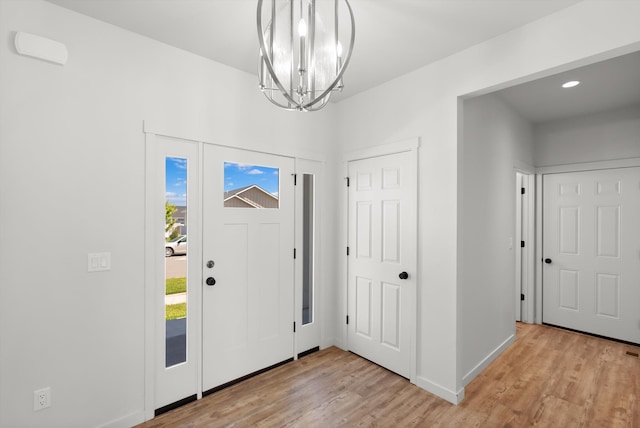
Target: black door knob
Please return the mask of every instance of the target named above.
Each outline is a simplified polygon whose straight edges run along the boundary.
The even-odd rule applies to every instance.
[[[214,286],[216,284],[216,280],[212,277],[208,277],[206,280],[206,284],[210,286]]]
[[[399,274],[399,278],[403,280],[407,279],[409,276],[407,272],[402,272]]]
[[[552,259],[548,258],[547,258],[543,261],[547,264],[551,264],[552,263]]]

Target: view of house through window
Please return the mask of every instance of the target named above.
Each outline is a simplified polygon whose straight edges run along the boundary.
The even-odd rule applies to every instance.
[[[174,157],[166,157],[165,162],[165,260],[165,303],[165,324],[166,328],[165,351],[165,366],[170,367],[187,361],[187,252],[187,159]]]
[[[224,206],[232,208],[279,208],[279,169],[277,168],[230,162],[224,162]]]

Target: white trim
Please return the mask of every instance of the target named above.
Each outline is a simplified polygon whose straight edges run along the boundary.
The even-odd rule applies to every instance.
[[[536,230],[535,235],[535,243],[536,247],[535,256],[535,287],[534,291],[535,297],[535,316],[533,322],[537,324],[542,324],[542,265],[541,261],[543,256],[542,249],[543,240],[542,229],[543,199],[542,180],[543,176],[539,173],[535,178],[536,182],[535,191],[535,196],[536,200],[535,205],[536,209],[535,218],[535,226]]]
[[[463,376],[462,381],[464,386],[468,385],[475,378],[492,362],[507,349],[510,345],[514,343],[516,337],[515,334],[512,334],[496,348],[490,353],[472,369],[468,373]]]
[[[536,173],[536,169],[534,166],[524,162],[515,159],[514,164],[514,168],[515,170],[527,175],[535,174]]]
[[[636,167],[640,166],[640,158],[627,158],[625,159],[621,159],[602,161],[560,165],[540,167],[535,170],[539,174],[546,174],[563,173],[596,170]]]
[[[208,135],[204,135],[184,130],[174,129],[165,123],[160,124],[146,119],[143,123],[143,132],[149,134],[153,134],[164,137],[216,145],[218,146],[272,155],[276,155],[289,158],[297,158],[325,162],[329,160],[326,154],[313,152],[294,148],[283,151],[279,151],[271,146],[265,148],[265,144],[241,142],[241,145],[235,144],[231,144],[215,141],[215,137]]]
[[[526,193],[526,205],[527,211],[526,215],[527,219],[526,223],[527,231],[527,244],[529,247],[527,262],[527,270],[525,297],[526,316],[522,321],[528,323],[535,323],[535,270],[537,265],[536,260],[537,243],[536,236],[536,175],[532,173],[523,177],[523,183],[525,183]]]
[[[455,405],[459,404],[464,398],[464,387],[460,388],[457,392],[446,388],[423,377],[418,376],[415,383],[417,386]]]
[[[97,426],[97,428],[128,428],[139,424],[145,421],[144,412],[142,411],[137,411],[117,419]]]
[[[145,330],[144,339],[145,356],[144,373],[144,420],[149,420],[153,418],[155,413],[155,323],[154,274],[155,270],[154,246],[154,221],[152,221],[151,213],[155,204],[153,191],[156,179],[155,174],[151,173],[150,168],[154,163],[155,158],[156,136],[148,133],[145,138],[145,227],[144,275],[145,290],[144,309]]]
[[[361,149],[358,149],[344,153],[342,156],[342,163],[375,157],[389,155],[418,149],[420,145],[420,136],[407,139]]]

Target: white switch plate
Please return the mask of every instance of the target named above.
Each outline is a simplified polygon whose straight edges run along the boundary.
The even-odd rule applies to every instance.
[[[107,271],[111,269],[111,252],[104,252],[102,253],[88,253],[88,272],[92,272]]]

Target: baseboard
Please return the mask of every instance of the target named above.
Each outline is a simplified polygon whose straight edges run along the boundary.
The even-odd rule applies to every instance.
[[[133,426],[137,425],[145,421],[144,412],[140,410],[112,421],[97,426],[96,428],[129,428]]]
[[[515,334],[512,334],[495,349],[490,353],[486,357],[464,376],[462,380],[465,387],[467,385],[478,375],[494,360],[515,341]]]
[[[460,403],[464,398],[464,388],[462,388],[456,392],[444,387],[425,378],[418,376],[417,378],[416,385],[421,388],[451,403],[456,405]]]

